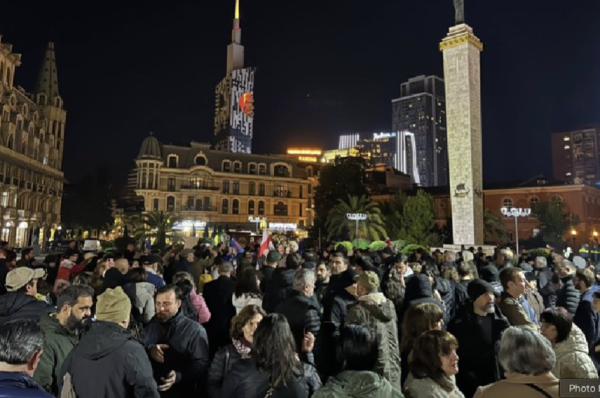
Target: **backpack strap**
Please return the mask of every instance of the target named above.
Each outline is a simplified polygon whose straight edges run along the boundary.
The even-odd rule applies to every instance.
[[[547,398],[553,398],[550,394],[538,386],[532,383],[525,384],[525,385],[535,390],[546,397]]]

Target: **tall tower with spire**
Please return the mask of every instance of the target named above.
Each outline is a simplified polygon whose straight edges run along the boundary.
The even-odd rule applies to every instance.
[[[232,34],[232,42],[228,45],[226,77],[216,86],[215,118],[214,123],[216,140],[215,149],[225,151],[239,153],[251,153],[251,143],[253,135],[254,103],[254,84],[255,68],[244,68],[244,48],[241,43],[240,10],[240,1],[236,0]]]

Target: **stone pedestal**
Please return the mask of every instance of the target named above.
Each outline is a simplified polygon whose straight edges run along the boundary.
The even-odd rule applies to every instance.
[[[458,245],[482,245],[484,240],[483,223],[482,149],[481,138],[482,125],[481,118],[480,55],[484,45],[473,33],[473,29],[464,23],[451,28],[447,36],[439,45],[443,55],[446,104],[447,131],[453,235],[453,244]]]

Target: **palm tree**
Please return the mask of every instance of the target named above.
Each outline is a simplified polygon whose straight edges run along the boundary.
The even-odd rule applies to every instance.
[[[349,195],[346,201],[340,199],[335,207],[331,211],[327,219],[326,226],[328,233],[330,239],[334,237],[340,237],[346,230],[351,240],[362,238],[369,240],[383,240],[386,236],[382,214],[378,204],[372,201],[364,195],[359,197]],[[356,221],[349,220],[346,215],[350,213],[360,213],[367,214],[367,220],[359,222],[358,236],[356,236]]]
[[[487,208],[485,208],[484,213],[484,233],[485,241],[493,241],[506,242],[508,239],[508,233],[505,226],[504,222],[499,217],[494,214]]]
[[[182,219],[179,215],[171,213],[167,213],[160,211],[153,211],[142,214],[133,222],[136,227],[134,235],[138,242],[149,239],[154,241],[154,243],[159,249],[164,250],[166,247],[166,242],[169,241],[175,243],[183,241],[183,237],[173,228],[175,224],[181,221]]]

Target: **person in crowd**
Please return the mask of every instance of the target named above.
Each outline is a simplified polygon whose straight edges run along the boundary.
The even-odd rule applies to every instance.
[[[311,270],[316,271],[317,265],[317,256],[314,252],[310,251],[307,251],[302,254],[303,263],[302,264],[302,268]]]
[[[543,298],[539,293],[537,287],[537,278],[534,272],[530,271],[525,273],[526,282],[524,298],[529,304],[532,309],[536,319],[539,325],[540,314],[545,310]]]
[[[278,267],[273,273],[271,281],[266,290],[263,300],[263,307],[267,313],[275,312],[278,304],[286,299],[292,293],[293,289],[294,276],[296,272],[301,266],[302,259],[300,255],[296,253],[287,254],[285,261],[285,268]]]
[[[120,271],[122,275],[127,275],[131,267],[129,261],[125,258],[119,258],[115,260],[114,264],[114,268]]]
[[[260,287],[261,291],[264,295],[268,286],[270,285],[272,278],[274,272],[277,267],[280,260],[281,256],[278,251],[274,250],[270,250],[267,255],[265,261],[263,261],[262,266],[260,272]]]
[[[21,267],[14,269],[7,274],[6,285],[7,293],[0,296],[0,324],[16,319],[24,318],[33,320],[37,323],[43,314],[48,312],[48,305],[44,302],[36,299],[38,281],[46,275],[44,269],[33,269],[26,267]]]
[[[567,260],[561,260],[556,263],[556,268],[557,274],[563,285],[557,293],[556,302],[556,307],[564,307],[570,314],[575,315],[578,306],[580,301],[580,292],[574,287],[573,279],[575,275],[576,269],[575,265],[571,262]]]
[[[469,302],[469,297],[467,287],[470,282],[474,279],[474,275],[470,266],[467,262],[464,261],[456,268],[460,278],[460,282],[456,285],[455,290],[455,313],[464,305]]]
[[[79,337],[87,320],[91,319],[91,310],[93,303],[94,290],[90,287],[81,285],[72,285],[60,292],[57,301],[57,312],[43,315],[38,324],[45,334],[44,353],[33,376],[36,381],[48,392],[56,396],[61,392],[58,390],[60,371],[63,363],[67,356],[79,341]]]
[[[498,356],[499,362],[505,371],[506,379],[477,389],[474,398],[503,398],[507,397],[534,398],[546,397],[559,398],[559,380],[551,373],[556,361],[554,352],[548,340],[537,332],[525,327],[509,327],[502,336]]]
[[[489,283],[493,287],[495,296],[498,298],[500,297],[503,291],[502,283],[501,285],[499,275],[499,270],[493,265],[489,265],[482,267],[480,271],[480,275],[481,279]]]
[[[0,397],[13,398],[52,398],[32,377],[38,365],[43,354],[44,336],[40,326],[30,319],[17,319],[0,324]]]
[[[130,244],[127,244],[126,248],[123,254],[124,257],[127,261],[132,262],[133,262],[136,253],[135,249],[135,245],[132,243],[128,243]]]
[[[145,325],[147,325],[154,316],[155,312],[154,297],[156,290],[155,286],[147,281],[147,272],[142,268],[132,268],[125,277],[126,282],[124,282],[122,287],[124,291],[132,301],[132,313],[135,319]]]
[[[163,398],[193,396],[201,392],[205,386],[209,364],[209,353],[207,336],[203,327],[197,322],[185,317],[181,310],[182,300],[182,291],[175,285],[167,285],[156,292],[156,315],[145,331],[145,346],[149,354],[154,372],[154,376],[158,383],[158,388]]]
[[[358,274],[362,274],[364,272],[368,271],[376,273],[380,281],[383,277],[383,270],[374,264],[374,261],[368,256],[361,256],[355,257],[356,263],[356,270]],[[393,264],[393,257],[388,257],[392,259],[392,266]],[[379,258],[375,257],[379,262]]]
[[[122,287],[127,281],[126,276],[120,272],[117,268],[112,267],[107,269],[104,275],[102,285],[99,294],[101,294],[108,289],[114,289],[117,287]]]
[[[329,264],[325,262],[320,262],[316,268],[316,275],[317,279],[315,291],[315,296],[319,303],[322,303],[326,292],[329,286],[331,275],[331,268]]]
[[[255,332],[258,325],[266,315],[263,309],[259,306],[250,304],[242,309],[232,320],[230,336],[232,343],[220,349],[215,356],[211,365],[208,377],[208,392],[210,398],[218,398],[225,377],[229,371],[238,361],[249,359]]]
[[[507,249],[502,249],[496,253],[495,260],[495,264],[497,268],[501,271],[504,268],[513,267],[513,263],[512,263],[514,256],[513,252],[511,250]]]
[[[379,347],[377,333],[366,325],[354,324],[348,324],[342,330],[340,336],[340,359],[343,363],[343,371],[330,378],[326,384],[316,392],[313,398],[343,398],[347,397],[360,398],[404,398],[399,388],[391,384],[387,379],[371,370],[376,367],[379,355]]]
[[[210,320],[211,316],[210,310],[206,304],[204,297],[196,292],[195,284],[192,275],[188,273],[184,272],[176,272],[173,277],[173,283],[178,284],[183,281],[187,281],[191,284],[192,288],[189,296],[192,304],[197,313],[197,321],[201,324],[206,324]]]
[[[79,252],[75,250],[68,250],[62,262],[60,263],[56,279],[54,286],[54,293],[58,294],[61,290],[70,285],[70,282],[73,268],[75,267],[79,257]]]
[[[193,286],[191,282],[187,280],[181,280],[173,285],[178,286],[180,293],[181,305],[180,310],[183,316],[189,319],[194,322],[198,322],[198,313],[195,307],[192,302],[191,295],[193,290]]]
[[[306,269],[299,269],[294,276],[293,291],[290,296],[278,305],[275,312],[285,316],[294,337],[297,352],[301,352],[301,349],[304,339],[306,333],[311,333],[317,340],[320,333],[321,323],[318,304],[313,298],[316,280],[316,275],[314,270]],[[314,354],[318,357],[321,354],[318,352]],[[288,255],[289,258],[294,255]]]
[[[457,384],[461,392],[467,397],[472,397],[478,387],[492,383],[501,379],[502,373],[498,363],[496,346],[505,330],[511,325],[495,305],[494,289],[490,284],[482,280],[476,279],[467,286],[470,299],[470,303],[462,307],[457,316],[448,324],[448,332],[452,333],[457,339],[459,344],[458,353],[461,359],[461,371],[457,376]]]
[[[235,283],[235,290],[232,296],[232,303],[236,309],[236,313],[238,313],[246,306],[251,304],[262,307],[262,296],[259,285],[259,280],[256,271],[252,268],[246,268],[240,275],[239,273]]]
[[[401,322],[402,330],[402,337],[400,346],[401,360],[401,382],[403,386],[409,373],[409,359],[415,343],[420,335],[427,331],[434,330],[442,330],[444,324],[443,317],[443,312],[438,305],[431,303],[419,303],[410,307],[405,314],[406,322]]]
[[[139,259],[140,263],[147,272],[147,281],[155,286],[157,290],[165,286],[165,282],[163,278],[159,275],[158,270],[160,265],[163,261],[161,257],[152,253],[151,255],[146,256]]]
[[[588,353],[589,349],[588,344],[584,335],[577,325],[573,323],[571,317],[565,309],[561,308],[548,308],[541,314],[541,332],[551,343],[555,353],[556,361],[552,372],[558,379],[576,379],[597,378],[598,374],[594,364]]]
[[[151,365],[142,345],[132,337],[127,330],[130,318],[131,308],[131,302],[120,286],[114,289],[107,289],[102,295],[98,296],[96,307],[96,321],[74,349],[69,353],[62,366],[59,381],[59,389],[62,394],[73,393],[79,398],[121,397],[126,398],[159,398],[156,384],[153,378]]]
[[[33,268],[33,266],[35,259],[34,253],[32,248],[26,248],[21,251],[21,258],[17,263],[17,267],[26,267]]]
[[[580,301],[578,305],[574,316],[573,321],[581,330],[585,336],[589,347],[589,353],[593,355],[593,347],[600,337],[599,333],[600,329],[600,316],[594,312],[593,303],[593,292],[596,290],[595,285],[595,276],[591,269],[585,269],[578,269],[573,279],[573,284],[580,294]]]
[[[539,330],[538,321],[532,308],[524,297],[527,283],[523,270],[518,267],[505,267],[500,273],[500,280],[502,284],[503,290],[499,304],[499,307],[502,313],[507,319],[512,326],[525,326],[535,330]]]
[[[296,352],[294,339],[285,316],[278,314],[269,314],[260,322],[253,336],[252,351],[252,357],[250,361],[238,361],[226,375],[221,391],[220,398],[252,398],[261,397],[310,398],[321,386],[321,382],[314,366],[310,363],[302,362]],[[313,336],[307,333],[303,347],[304,352],[310,353],[314,342]]]
[[[399,313],[401,321],[404,322],[404,313],[413,305],[424,302],[432,303],[438,305],[444,313],[444,321],[447,322],[447,314],[444,306],[440,300],[436,300],[433,296],[433,291],[431,279],[427,274],[419,274],[414,276],[407,282],[403,304],[403,307]]]
[[[9,270],[6,257],[7,257],[8,251],[6,248],[0,248],[0,295],[2,295],[6,294],[6,286],[5,288],[7,273],[8,275]]]
[[[235,290],[235,283],[231,278],[231,274],[233,270],[231,263],[223,262],[218,265],[219,278],[204,285],[203,294],[206,304],[211,314],[211,318],[206,325],[206,330],[210,344],[210,356],[212,358],[219,348],[223,347],[229,344],[229,331],[231,319],[237,314],[234,306],[231,300]]]
[[[552,286],[552,274],[551,270],[548,266],[548,263],[546,258],[542,256],[535,257],[534,267],[537,278],[537,288],[544,301],[544,308],[554,307],[556,303],[556,297],[557,293]]]
[[[412,354],[409,360],[409,367],[411,372],[405,383],[405,394],[411,398],[465,398],[455,383],[455,376],[459,371],[459,358],[457,354],[458,342],[454,336],[447,332],[438,330],[430,330],[417,337]]]
[[[397,315],[393,303],[377,290],[380,283],[379,278],[375,272],[367,271],[355,277],[358,302],[350,305],[344,322],[363,324],[372,327],[376,332],[379,339],[379,357],[373,371],[384,377],[395,387],[400,388],[401,382],[400,354],[398,336]]]

